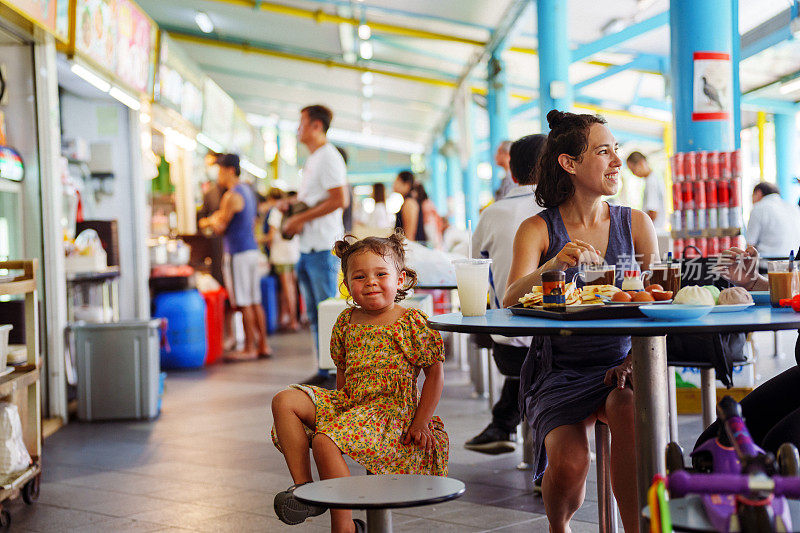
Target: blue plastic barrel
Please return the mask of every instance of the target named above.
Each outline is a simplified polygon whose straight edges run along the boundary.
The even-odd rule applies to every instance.
[[[161,347],[161,367],[167,369],[198,368],[203,366],[207,352],[206,329],[206,307],[205,300],[196,289],[182,291],[158,293],[153,302],[153,317],[166,319],[166,334]]]
[[[278,294],[278,284],[277,277],[272,275],[262,276],[261,283],[262,305],[266,319],[266,325],[268,333],[274,333],[278,328],[278,317],[279,313]]]

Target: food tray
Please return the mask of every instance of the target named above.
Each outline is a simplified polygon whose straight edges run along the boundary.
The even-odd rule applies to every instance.
[[[531,307],[527,308],[521,304],[516,304],[508,308],[514,315],[527,316],[560,320],[583,320],[629,318],[643,318],[646,316],[639,311],[639,306],[642,305],[652,304],[654,302],[629,302],[621,305],[617,304],[568,306],[566,311],[556,311],[546,310],[541,307]]]

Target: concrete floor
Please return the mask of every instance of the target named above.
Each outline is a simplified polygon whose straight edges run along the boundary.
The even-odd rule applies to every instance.
[[[314,368],[307,331],[296,334],[275,336],[272,341],[276,357],[268,361],[214,366],[205,370],[169,373],[161,417],[155,422],[97,423],[71,423],[45,441],[43,481],[39,501],[30,508],[19,500],[7,504],[12,518],[11,531],[59,532],[252,531],[325,531],[329,524],[327,513],[294,527],[279,523],[271,506],[274,494],[292,484],[281,456],[266,437],[272,422],[268,406],[272,396],[288,384],[309,376]],[[462,499],[433,506],[394,511],[395,532],[548,531],[542,500],[533,493],[530,473],[514,469],[522,452],[492,457],[463,449],[463,443],[485,427],[490,418],[486,399],[475,398],[467,376],[450,360],[446,367],[446,387],[437,413],[443,418],[451,440],[450,476],[464,481],[468,488]],[[765,378],[794,363],[792,355],[796,333],[783,333],[780,345],[789,355],[779,359],[772,358],[772,335],[762,334],[757,341],[762,358],[757,372]],[[571,524],[575,533],[597,531],[596,489],[593,470],[589,478],[586,500]],[[699,416],[680,417],[681,440],[685,450],[700,432]],[[362,474],[364,469],[354,466],[353,474]]]

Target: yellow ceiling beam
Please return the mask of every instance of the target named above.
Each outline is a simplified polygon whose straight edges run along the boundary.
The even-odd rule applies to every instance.
[[[298,54],[252,46],[246,43],[234,43],[188,34],[181,33],[171,29],[168,34],[173,38],[180,41],[203,45],[230,49],[242,52],[281,58],[291,60],[307,62],[333,68],[338,68],[358,72],[370,72],[389,77],[443,87],[453,88],[457,86],[456,82],[451,80],[398,72],[390,70],[347,63],[340,61],[315,58]]]
[[[346,17],[326,12],[322,9],[314,10],[304,9],[271,2],[257,2],[249,0],[212,0],[220,3],[243,6],[252,9],[257,9],[282,15],[310,19],[317,23],[347,24],[357,27],[363,23],[368,25],[374,31],[410,37],[447,41],[476,46],[484,46],[487,42],[441,33],[428,31],[410,27],[358,19],[354,17]]]
[[[233,5],[269,12],[286,16],[292,16],[312,20],[317,23],[348,24],[357,27],[363,23],[369,26],[374,31],[403,36],[459,43],[480,47],[485,47],[487,41],[466,38],[449,34],[428,31],[410,27],[378,22],[366,19],[362,20],[354,17],[346,17],[328,13],[320,9],[312,10],[263,1],[257,3],[252,0],[210,0],[219,3]],[[510,46],[507,51],[532,55],[537,55],[538,51],[534,48],[519,46]],[[608,68],[616,65],[612,63],[597,61],[583,61],[588,64]],[[640,72],[661,74],[656,72],[633,69]]]
[[[649,117],[638,115],[628,111],[616,109],[606,108],[590,104],[580,103],[577,102],[572,105],[576,108],[583,109],[599,113],[605,116],[615,116],[623,118],[655,123],[664,126],[671,124],[670,122],[651,117]]]

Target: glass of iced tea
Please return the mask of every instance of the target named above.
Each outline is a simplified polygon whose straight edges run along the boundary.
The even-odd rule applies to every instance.
[[[787,259],[782,261],[767,261],[770,298],[771,307],[780,307],[779,300],[791,298],[800,293],[800,261],[794,261],[792,265]]]
[[[650,266],[651,273],[647,284],[657,284],[662,286],[665,291],[672,291],[674,296],[680,290],[681,286],[681,269],[679,263],[657,263]]]

